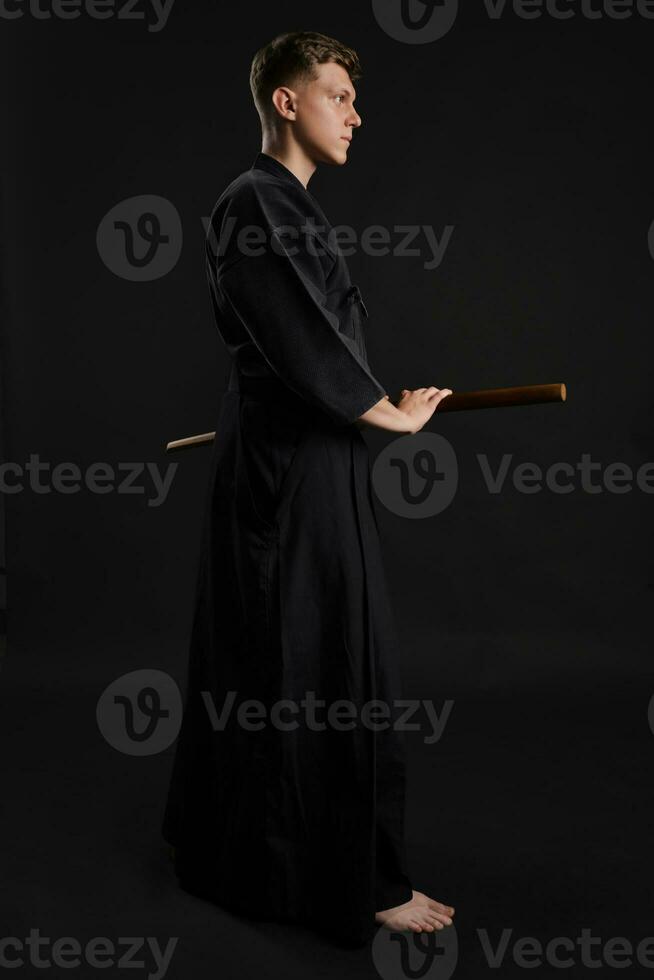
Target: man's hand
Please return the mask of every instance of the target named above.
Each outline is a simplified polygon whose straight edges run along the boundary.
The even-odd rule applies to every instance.
[[[453,392],[448,388],[439,389],[434,386],[425,388],[419,388],[414,390],[402,389],[400,395],[400,399],[395,403],[398,410],[406,414],[409,417],[412,435],[421,430],[434,413],[442,400]]]
[[[394,402],[387,393],[372,407],[356,420],[354,424],[359,428],[368,426],[398,433],[414,434],[422,428],[434,412],[441,401],[453,391],[447,388],[441,389],[433,387],[421,388],[414,391],[402,389],[399,400]]]

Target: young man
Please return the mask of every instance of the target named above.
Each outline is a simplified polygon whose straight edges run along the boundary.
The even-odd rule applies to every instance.
[[[379,545],[367,446],[359,430],[365,424],[401,434],[419,432],[450,390],[431,387],[403,391],[396,405],[369,369],[363,332],[367,309],[330,232],[330,223],[306,186],[319,163],[344,165],[361,118],[354,107],[358,60],[354,51],[320,33],[298,32],[279,36],[254,56],[250,83],[262,126],[262,149],[251,166],[227,187],[214,207],[207,238],[207,270],[216,324],[233,360],[218,422],[205,513],[183,726],[179,737],[163,832],[175,849],[176,871],[184,888],[248,916],[306,923],[349,945],[367,943],[379,922],[394,930],[432,931],[451,924],[454,910],[413,890],[404,868],[404,750],[395,703],[400,694],[398,652]],[[368,701],[383,706],[373,718]]]

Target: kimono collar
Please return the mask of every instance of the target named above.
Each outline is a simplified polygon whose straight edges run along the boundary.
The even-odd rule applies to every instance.
[[[309,193],[297,176],[284,165],[275,158],[266,153],[260,151],[255,158],[253,165],[253,169],[260,169],[279,177],[285,179],[299,187],[306,193]]]

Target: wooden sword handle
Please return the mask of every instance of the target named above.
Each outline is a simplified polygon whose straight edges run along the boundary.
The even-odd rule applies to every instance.
[[[506,388],[487,389],[467,392],[458,392],[454,391],[440,402],[436,410],[438,414],[451,411],[503,407],[566,401],[567,395],[565,383],[548,384],[521,386]],[[166,451],[176,450],[213,442],[215,435],[215,431],[167,442]]]
[[[566,387],[564,383],[554,383],[482,390],[466,392],[458,392],[454,391],[440,402],[436,410],[439,414],[450,411],[503,407],[532,404],[567,401]]]

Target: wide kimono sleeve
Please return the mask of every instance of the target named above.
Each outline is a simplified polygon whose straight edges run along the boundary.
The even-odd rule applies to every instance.
[[[299,204],[291,198],[282,209],[278,205],[272,218],[264,206],[256,206],[258,236],[251,236],[244,251],[226,256],[226,261],[217,261],[216,278],[224,303],[242,324],[253,343],[278,377],[306,401],[323,410],[339,423],[350,424],[384,397],[385,389],[371,373],[366,362],[350,339],[339,331],[339,318],[326,307],[327,290],[324,251],[317,236],[309,226]]]

